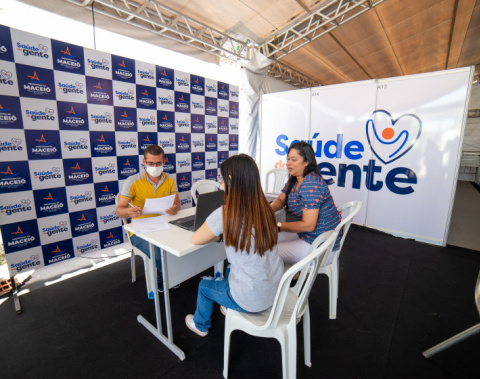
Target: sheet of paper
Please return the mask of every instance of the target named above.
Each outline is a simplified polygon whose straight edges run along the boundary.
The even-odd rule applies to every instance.
[[[147,198],[145,202],[142,214],[146,215],[153,214],[165,214],[165,210],[171,208],[173,205],[175,197],[175,194],[167,196],[158,198]]]
[[[168,230],[171,228],[162,216],[158,216],[156,217],[152,217],[136,219],[133,219],[131,226],[135,229],[135,234],[144,234],[159,231]]]

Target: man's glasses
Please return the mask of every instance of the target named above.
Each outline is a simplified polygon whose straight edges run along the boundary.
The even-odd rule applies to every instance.
[[[163,166],[163,162],[146,162],[148,161],[145,162],[148,167],[159,167]]]

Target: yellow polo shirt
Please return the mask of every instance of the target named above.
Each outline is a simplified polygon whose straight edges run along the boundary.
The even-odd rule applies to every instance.
[[[148,198],[158,198],[178,193],[175,181],[169,174],[162,173],[162,177],[158,184],[151,181],[145,173],[138,173],[127,178],[120,193],[121,197],[129,199],[130,203],[135,206],[139,206],[143,210],[145,201]],[[150,215],[143,215],[138,218],[158,216],[157,214],[152,214]]]

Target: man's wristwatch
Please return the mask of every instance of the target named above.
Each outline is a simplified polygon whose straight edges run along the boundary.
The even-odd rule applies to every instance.
[[[282,232],[281,231],[282,222],[277,222],[277,226],[278,232]]]

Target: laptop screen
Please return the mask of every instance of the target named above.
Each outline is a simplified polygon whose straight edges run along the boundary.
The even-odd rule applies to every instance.
[[[195,211],[195,215],[185,217],[170,221],[170,223],[178,226],[188,230],[195,231],[203,224],[208,216],[214,211],[221,206],[225,204],[224,197],[224,191],[220,190],[222,191],[217,191],[200,194],[197,200],[197,205]]]
[[[200,194],[197,200],[197,204],[195,216],[195,225],[194,230],[197,230],[205,221],[208,216],[214,211],[221,206],[225,204],[224,195],[224,190],[209,192],[208,193]]]

